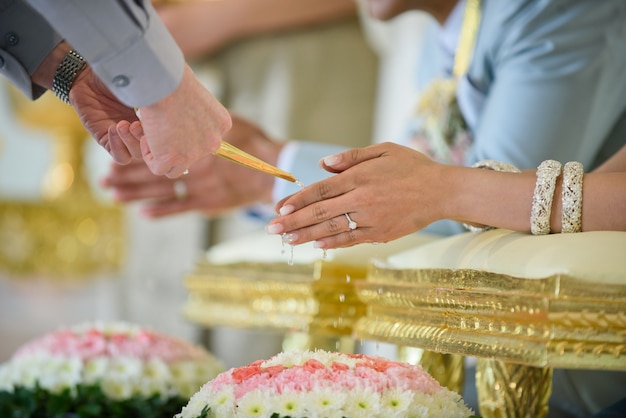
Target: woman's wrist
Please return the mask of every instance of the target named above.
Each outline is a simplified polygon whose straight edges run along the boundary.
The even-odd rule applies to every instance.
[[[439,165],[439,176],[441,180],[441,184],[439,187],[439,194],[434,200],[436,204],[435,209],[438,220],[442,219],[463,220],[467,215],[466,210],[468,204],[475,198],[469,190],[471,184],[465,181],[465,176],[471,171],[466,167],[447,165],[442,165]]]

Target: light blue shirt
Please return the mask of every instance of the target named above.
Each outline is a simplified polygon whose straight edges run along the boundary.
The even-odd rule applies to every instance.
[[[626,131],[612,131],[626,115],[626,0],[583,1],[565,0],[538,1],[534,0],[514,1],[482,0],[482,19],[471,64],[466,76],[461,79],[457,96],[461,110],[473,134],[474,140],[466,164],[486,159],[505,161],[522,168],[534,168],[549,157],[563,162],[580,161],[588,171],[626,143]]]
[[[460,80],[456,98],[473,135],[473,143],[467,155],[466,166],[483,159],[505,161],[522,168],[536,168],[544,159],[554,159],[564,162],[575,160],[583,163],[586,170],[591,170],[626,143],[626,0],[589,1],[585,0],[482,0],[482,17],[471,64],[466,76]],[[306,144],[299,150],[290,149],[292,159],[281,167],[309,184],[329,175],[310,162],[340,150],[336,147]],[[441,220],[426,228],[428,232],[449,235],[465,231],[459,223]],[[297,187],[278,180],[275,190],[276,199],[298,191]],[[459,28],[448,24],[441,38]],[[445,64],[445,57],[431,61]],[[422,62],[428,66],[429,57],[422,57]]]

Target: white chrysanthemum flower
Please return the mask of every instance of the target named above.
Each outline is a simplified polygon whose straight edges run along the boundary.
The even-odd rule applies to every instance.
[[[174,380],[196,380],[198,373],[198,369],[196,361],[186,361],[178,361],[174,363],[170,364],[170,372]]]
[[[379,416],[380,408],[380,394],[369,389],[362,389],[358,388],[351,391],[347,395],[344,407],[344,415],[351,418],[369,418]]]
[[[311,418],[320,417],[329,417],[338,415],[341,418],[342,412],[342,407],[346,400],[347,394],[342,392],[335,392],[332,388],[329,387],[313,392],[305,394],[303,402],[308,414]]]
[[[45,367],[41,370],[37,379],[41,387],[48,390],[53,393],[57,393],[66,388],[73,388],[81,382],[82,362],[76,358],[67,358],[51,357]]]
[[[172,374],[169,367],[167,363],[157,358],[151,358],[144,363],[143,372],[143,377],[151,379],[157,381],[168,381],[172,378]]]
[[[146,377],[142,377],[137,384],[134,390],[137,393],[145,397],[150,397],[154,395],[160,395],[161,398],[164,399],[176,394],[174,390],[170,386],[166,380],[157,380]]]
[[[381,407],[381,416],[388,418],[404,418],[405,414],[413,400],[414,396],[412,392],[406,391],[396,388],[390,388],[381,397],[380,403]]]
[[[301,417],[306,416],[305,402],[303,402],[303,397],[301,392],[286,391],[276,396],[274,396],[272,401],[275,406],[274,412],[278,413],[280,416]]]
[[[177,418],[195,418],[199,416],[204,408],[206,406],[210,404],[210,394],[206,392],[200,391],[193,395],[186,406],[184,406],[181,412],[174,417]]]
[[[421,403],[428,408],[428,417],[445,418],[466,418],[467,416],[468,410],[464,404],[460,395],[454,392],[448,391],[441,391],[435,395],[426,397]]]
[[[141,360],[135,357],[123,356],[119,356],[110,358],[109,365],[105,375],[105,379],[122,379],[127,380],[131,379],[138,380],[143,375],[143,364]]]
[[[199,390],[201,386],[205,383],[207,379],[215,375],[207,372],[207,369],[202,367],[198,367],[198,361],[180,361],[170,365],[170,371],[172,384],[183,397],[189,397]],[[209,367],[209,369],[214,368],[219,369],[221,365]]]
[[[126,399],[130,398],[133,394],[134,389],[134,385],[126,379],[119,379],[105,378],[101,383],[101,388],[104,394],[109,398],[117,400]]]
[[[431,418],[431,415],[429,415],[429,410],[428,406],[422,404],[414,403],[409,406],[406,417],[409,418]]]
[[[31,357],[27,357],[14,360],[11,364],[9,372],[11,382],[15,385],[19,385],[30,388],[34,387],[43,369],[45,368],[50,356],[40,354],[36,354]]]
[[[276,405],[272,397],[268,391],[260,390],[254,390],[249,392],[239,399],[238,404],[237,417],[254,418],[270,418],[276,409]]]
[[[140,328],[136,325],[121,321],[95,321],[91,322],[87,322],[75,325],[69,328],[73,332],[77,334],[82,334],[93,330],[101,332],[106,335],[121,334],[134,336],[139,332]]]
[[[99,356],[91,359],[86,362],[83,369],[83,379],[86,384],[92,384],[96,383],[100,380],[106,375],[109,365],[110,361],[108,357]]]
[[[349,357],[344,354],[319,350],[313,351],[301,351],[295,350],[280,353],[271,358],[263,363],[263,367],[269,367],[278,365],[282,365],[286,367],[291,367],[295,365],[301,365],[310,360],[315,360],[327,367],[331,366],[333,363],[338,362],[346,364],[351,368],[354,368],[359,361],[358,359]]]
[[[235,408],[235,398],[233,389],[230,387],[225,387],[220,390],[216,392],[204,392],[206,395],[206,397],[211,399],[211,407],[220,408]]]

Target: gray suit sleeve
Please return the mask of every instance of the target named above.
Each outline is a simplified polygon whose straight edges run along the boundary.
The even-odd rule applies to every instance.
[[[25,0],[65,39],[83,55],[95,72],[115,95],[126,105],[138,107],[151,104],[165,97],[177,87],[182,77],[184,66],[184,58],[181,51],[149,1],[135,0]]]
[[[29,76],[35,71],[50,52],[62,39],[46,21],[43,17],[23,1],[11,0],[0,0],[0,73],[4,76],[15,86],[31,99],[35,99],[45,92],[45,88],[32,84]]]

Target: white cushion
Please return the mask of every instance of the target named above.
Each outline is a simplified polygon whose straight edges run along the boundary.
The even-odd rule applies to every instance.
[[[473,269],[509,275],[524,278],[543,278],[556,274],[563,274],[600,283],[626,284],[626,232],[615,232],[603,231],[568,234],[556,234],[537,236],[500,229],[477,233],[467,233],[443,239],[409,250],[388,257],[387,266],[400,269]]]

